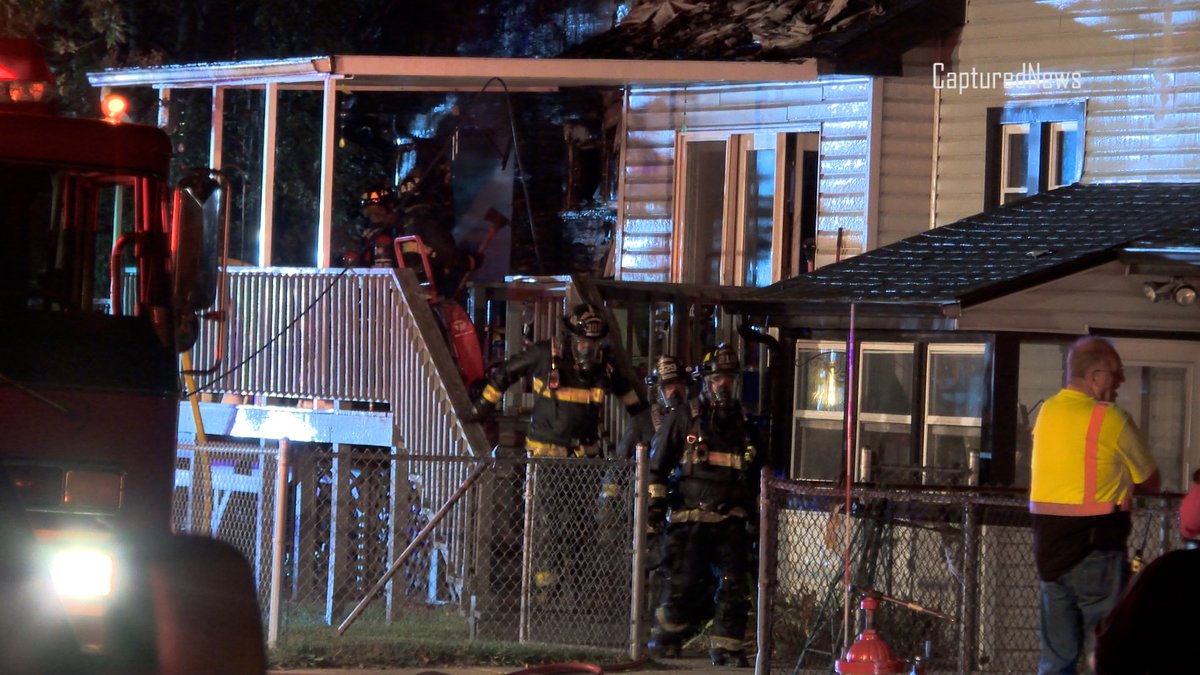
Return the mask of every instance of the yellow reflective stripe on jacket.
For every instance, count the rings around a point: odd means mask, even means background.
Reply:
[[[539,441],[526,437],[525,445],[528,455],[534,457],[555,457],[559,458],[572,457],[596,457],[599,453],[599,447],[593,444],[570,447],[548,442]]]
[[[663,498],[667,497],[667,485],[655,483],[648,486],[649,492],[649,496],[652,498]]]
[[[551,390],[541,378],[533,378],[533,389],[536,394],[544,397],[557,399],[573,403],[586,404],[602,404],[606,391],[600,387],[587,388],[567,387],[561,387]]]
[[[671,512],[669,517],[670,523],[686,523],[690,522],[711,523],[719,522],[732,517],[746,518],[747,514],[745,510],[739,507],[736,507],[723,514],[713,511],[698,509],[692,509],[676,511]]]
[[[742,455],[738,454],[715,452],[708,453],[706,462],[712,465],[726,467],[740,470],[743,465]]]
[[[504,393],[491,384],[489,382],[485,387],[482,393],[483,398],[489,402],[494,404],[499,403]]]

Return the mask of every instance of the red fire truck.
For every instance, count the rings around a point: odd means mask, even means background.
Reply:
[[[192,345],[199,320],[211,314],[223,246],[222,183],[207,173],[191,175],[175,188],[168,216],[170,142],[161,130],[109,121],[54,116],[45,101],[53,84],[36,48],[29,42],[0,39],[0,608],[0,672],[261,672],[265,667],[260,620],[249,566],[235,550],[212,539],[172,535],[171,520],[180,383],[179,354]]]

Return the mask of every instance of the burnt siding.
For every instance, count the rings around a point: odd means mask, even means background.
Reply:
[[[725,130],[735,134],[757,131],[817,131],[821,134],[818,197],[818,230],[835,234],[839,226],[867,240],[870,149],[871,79],[854,77],[824,79],[815,82],[673,88],[636,88],[631,91],[621,190],[619,279],[647,281],[671,281],[675,155],[676,136],[679,131]],[[832,249],[818,252],[832,260]]]
[[[1047,3],[1034,0],[973,0],[967,6],[967,21],[947,69],[957,72],[1020,72],[1024,64],[1038,65],[1043,73],[1078,73],[1079,89],[1049,90],[1026,88],[1018,90],[972,89],[961,91],[941,90],[937,174],[936,224],[943,225],[983,209],[986,109],[1017,101],[1060,102],[1087,100],[1083,182],[1200,181],[1200,15],[1194,2],[1184,0],[1075,3]]]

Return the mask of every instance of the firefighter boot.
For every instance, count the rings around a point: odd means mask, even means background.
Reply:
[[[716,647],[710,649],[711,662],[715,666],[745,668],[749,668],[749,663],[745,654],[740,650],[732,650]]]
[[[680,658],[682,654],[682,635],[678,633],[672,633],[664,631],[656,625],[652,630],[647,646],[649,654],[655,658]]]

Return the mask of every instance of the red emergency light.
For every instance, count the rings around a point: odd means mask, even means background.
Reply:
[[[40,48],[36,43],[30,40],[7,38],[0,38],[0,106],[12,107],[33,104],[41,104],[49,98],[54,79]]]

